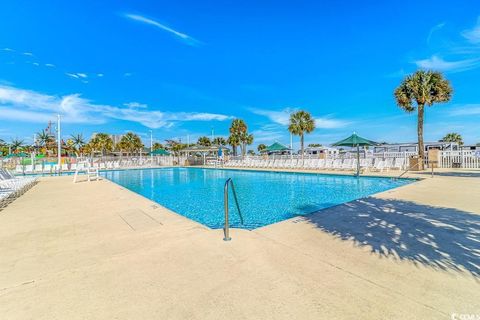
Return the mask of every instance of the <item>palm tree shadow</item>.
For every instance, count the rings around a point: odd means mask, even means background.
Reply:
[[[424,265],[439,270],[469,273],[475,277],[480,277],[480,214],[471,213],[450,208],[435,207],[412,202],[393,199],[365,198],[335,207],[326,209],[303,217],[303,219],[320,229],[346,241],[351,241],[360,246],[370,246],[372,251],[377,254]]]

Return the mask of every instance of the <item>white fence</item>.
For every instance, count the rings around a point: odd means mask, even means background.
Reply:
[[[459,168],[476,169],[480,169],[480,151],[441,151],[440,158],[440,167],[445,168]]]

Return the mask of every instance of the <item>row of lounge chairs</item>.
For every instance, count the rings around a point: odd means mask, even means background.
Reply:
[[[60,166],[56,164],[19,165],[15,166],[15,174],[52,174],[57,173],[60,171],[64,172],[80,170],[84,170],[88,167],[92,167],[101,170],[112,170],[126,168],[134,168],[150,166],[151,164],[150,159],[144,159],[140,160],[128,160],[106,161],[94,161],[90,166],[88,162],[64,164]],[[171,165],[170,159],[154,159],[154,165],[164,166]]]
[[[350,159],[304,159],[303,161],[300,159],[258,159],[230,160],[223,165],[226,167],[266,168],[291,169],[327,170],[356,170],[357,166],[357,159],[348,158]],[[365,171],[387,171],[391,169],[403,170],[407,167],[407,162],[405,158],[388,158],[384,159],[376,158],[366,158],[364,159],[360,159],[360,168]]]
[[[0,209],[2,209],[8,205],[12,201],[32,187],[36,183],[37,179],[36,177],[16,177],[13,173],[6,169],[0,169]]]

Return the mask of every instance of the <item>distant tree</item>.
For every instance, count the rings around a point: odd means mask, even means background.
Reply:
[[[237,148],[240,144],[240,140],[238,136],[236,135],[230,135],[227,140],[228,144],[232,147],[233,156],[236,156],[237,154]]]
[[[288,129],[291,134],[300,136],[301,150],[301,156],[303,162],[304,154],[304,133],[311,133],[315,128],[315,120],[311,117],[310,113],[301,110],[291,114],[290,117],[290,123]]]
[[[264,151],[267,147],[265,144],[259,144],[257,147],[257,151],[260,152]]]
[[[206,147],[210,147],[212,143],[211,144],[211,140],[208,137],[204,136],[200,137],[199,136],[197,143],[198,145]]]
[[[246,153],[246,149],[247,145],[251,145],[253,142],[254,138],[252,134],[249,134],[246,132],[240,135],[242,154],[244,157]]]
[[[19,139],[13,139],[10,145],[11,149],[12,152],[14,153],[20,151],[23,145],[24,145],[24,141]]]
[[[477,144],[476,142],[476,147],[480,147],[480,142],[478,142]]]
[[[70,144],[72,151],[78,156],[82,154],[83,154],[84,148],[87,143],[86,142],[82,134],[78,134],[74,135],[72,133],[71,138],[72,139],[67,140],[67,145],[69,145]]]
[[[413,74],[406,77],[394,91],[394,95],[398,106],[408,113],[414,112],[416,108],[418,113],[417,122],[417,128],[419,157],[423,160],[425,157],[425,153],[423,137],[424,114],[425,106],[431,106],[435,103],[441,103],[450,101],[452,93],[452,88],[449,81],[445,79],[441,73],[432,71],[419,70]],[[419,161],[419,169],[423,171],[424,165],[423,161]]]
[[[154,143],[153,144],[153,150],[155,150],[164,149],[164,146],[160,143],[156,142]]]
[[[441,142],[451,142],[458,143],[460,146],[464,144],[462,136],[460,134],[456,133],[452,132],[454,133],[449,133],[444,136],[440,141]]]
[[[114,143],[112,139],[109,134],[103,133],[98,133],[90,140],[89,144],[89,148],[88,148],[91,152],[92,153],[97,152],[101,152],[103,156],[104,155],[108,152],[112,152],[114,149]]]
[[[55,141],[55,140],[54,136],[47,131],[46,130],[42,130],[42,131],[36,134],[37,138],[36,144],[43,149],[45,153],[49,153],[50,149],[54,149]]]
[[[143,149],[144,146],[142,142],[140,137],[136,134],[132,132],[129,132],[124,135],[123,135],[118,144],[117,148],[122,151],[127,153],[127,155],[133,154],[139,152]]]
[[[255,154],[254,150],[248,150],[247,153],[249,155],[255,155]]]
[[[212,142],[213,142],[214,145],[221,146],[225,146],[227,143],[227,141],[222,137],[215,137]]]
[[[248,139],[247,126],[244,120],[240,119],[234,119],[229,129],[230,135],[228,139],[228,143],[232,146],[234,156],[237,155],[237,147],[241,145],[242,151],[242,155],[244,155],[244,151],[243,148],[246,143]]]
[[[322,147],[322,144],[314,143],[312,143],[307,145],[309,146],[307,147],[314,148]]]

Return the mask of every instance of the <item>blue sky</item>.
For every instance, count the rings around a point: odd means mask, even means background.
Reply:
[[[427,109],[425,140],[438,140],[447,132],[455,131],[463,135],[467,143],[480,142],[480,95],[478,89],[480,74],[480,8],[477,1],[387,1],[297,1],[29,1],[2,1],[0,17],[0,138],[8,141],[16,137],[31,143],[33,133],[40,131],[58,113],[62,113],[64,137],[81,132],[88,138],[92,132],[124,133],[131,130],[146,137],[152,128],[155,140],[178,138],[195,140],[200,135],[226,135],[232,118],[243,118],[255,136],[255,143],[290,142],[286,127],[289,112],[298,109],[309,110],[316,119],[317,129],[305,138],[307,143],[331,143],[348,135],[353,131],[373,140],[395,142],[416,141],[416,115],[405,113],[396,106],[392,93],[403,77],[419,68],[442,70],[454,87],[453,101]]]

